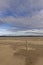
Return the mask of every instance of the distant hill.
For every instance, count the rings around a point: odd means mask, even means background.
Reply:
[[[0,36],[1,37],[43,37],[43,35],[30,35],[26,36],[22,35],[24,36]]]

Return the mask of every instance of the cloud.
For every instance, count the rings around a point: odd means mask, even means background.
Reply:
[[[36,29],[43,29],[43,0],[0,0],[0,29],[3,28],[7,30],[9,32],[18,32],[16,33],[15,34],[19,33],[17,34],[25,34],[28,32],[24,33],[23,31],[26,31],[32,29],[30,30],[35,29],[36,31]],[[39,30],[37,31],[40,32],[41,31],[43,34],[42,30],[39,31]],[[31,34],[35,33],[31,31],[32,33]],[[38,34],[35,30],[36,33],[34,34]],[[20,33],[20,31],[21,31],[21,32]],[[7,33],[7,32],[6,31],[6,33]],[[30,34],[30,33],[29,32],[29,34]],[[40,34],[42,33],[39,33]]]
[[[7,36],[15,36],[24,35],[28,35],[26,36],[31,35],[35,35],[35,36],[39,35],[43,35],[43,29],[35,29],[29,30],[19,31],[15,32],[17,31],[13,32],[15,31],[10,31],[6,29],[0,29],[0,36],[4,35]]]
[[[0,22],[1,21],[5,23],[11,24],[11,27],[15,27],[23,29],[23,28],[26,29],[39,28],[43,28],[43,10],[42,10],[37,13],[39,14],[34,15],[31,17],[19,17],[15,18],[14,16],[9,16],[2,18],[0,18]]]
[[[39,11],[43,9],[43,0],[0,0],[0,10],[2,13],[2,14],[6,12],[6,13],[10,11],[12,14],[13,15],[17,17],[20,16],[25,16],[23,17],[27,16],[31,16],[35,14]],[[8,11],[7,12],[7,10],[8,10]],[[4,12],[3,13],[3,11],[4,11]]]
[[[5,35],[7,36],[12,34],[12,32],[8,31],[6,30],[8,29],[0,29],[0,36]]]
[[[4,10],[9,7],[7,0],[0,0],[0,11]]]
[[[30,29],[32,30],[28,30],[15,32],[15,35],[28,35],[26,36],[31,35],[37,35],[35,36],[39,35],[43,35],[43,29]]]

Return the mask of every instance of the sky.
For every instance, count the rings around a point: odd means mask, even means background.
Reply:
[[[15,36],[20,35],[43,35],[43,0],[0,0],[0,36],[4,35],[8,36],[11,35]]]

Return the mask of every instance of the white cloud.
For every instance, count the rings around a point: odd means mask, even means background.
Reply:
[[[0,36],[4,35],[7,36],[13,36],[24,35],[43,35],[43,29],[34,29],[22,31],[17,31],[17,32],[6,30],[8,29],[0,29]]]
[[[5,29],[0,29],[0,36],[3,35],[10,35],[12,33],[10,32]]]
[[[31,17],[20,17],[16,18],[12,16],[9,16],[4,18],[0,18],[1,21],[6,23],[6,22],[13,25],[23,26],[27,26],[29,29],[29,25],[31,28],[43,28],[43,10],[39,11],[41,12],[37,12],[39,13]]]
[[[43,0],[0,0],[0,21],[1,22],[3,23],[1,24],[6,23],[13,25],[11,26],[18,26],[19,27],[20,25],[21,28],[25,27],[23,28],[27,27],[28,29],[33,28],[33,29],[36,28],[43,28]],[[28,31],[28,30],[24,31],[19,31],[16,33],[15,34],[19,33],[18,34],[18,35],[21,34],[25,34],[23,33],[27,34],[25,32],[27,31],[28,32],[31,32],[32,35],[33,33],[36,34],[37,33],[38,35],[38,33],[41,34],[42,33],[43,35],[43,30],[38,30],[34,29],[36,30],[30,30]],[[13,13],[16,17],[9,15],[11,16],[7,16],[6,14],[6,17],[1,17],[2,16],[5,14],[2,13],[6,11],[7,10],[8,10],[12,12],[12,15]],[[25,18],[25,16],[21,17],[23,12],[23,14],[26,13],[27,14]],[[32,15],[31,17],[29,16]],[[4,31],[0,32],[1,33]],[[7,30],[6,33],[7,35]],[[14,28],[16,27],[12,27]],[[20,15],[20,16],[19,17],[19,15]],[[27,15],[28,15],[28,16],[27,17]],[[39,32],[40,32],[41,33],[39,33]],[[14,34],[14,33],[13,32],[13,34]],[[29,33],[29,34],[30,34],[31,33]]]
[[[43,29],[31,29],[33,30],[29,30],[21,31],[15,32],[16,35],[43,35]]]

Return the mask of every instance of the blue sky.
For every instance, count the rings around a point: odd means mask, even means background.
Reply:
[[[0,0],[0,35],[43,35],[43,0]]]

